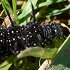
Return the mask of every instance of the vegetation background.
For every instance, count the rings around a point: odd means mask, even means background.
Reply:
[[[64,31],[66,39],[62,38],[61,39],[53,40],[53,44],[51,43],[46,46],[53,46],[54,43],[55,48],[51,49],[38,47],[39,46],[32,48],[34,47],[30,48],[29,48],[25,50],[21,53],[15,56],[13,55],[7,58],[2,62],[0,64],[0,70],[38,70],[38,69],[45,59],[46,60],[51,60],[52,63],[51,64],[48,69],[45,70],[70,70],[70,34],[69,36],[70,30],[70,0],[0,0],[0,25],[6,28],[9,26],[10,22],[7,16],[7,13],[6,8],[9,11],[10,15],[13,15],[14,21],[17,24],[15,25],[23,26],[21,25],[26,25],[26,23],[30,21],[32,9],[31,7],[31,3],[33,4],[35,11],[35,16],[37,21],[42,24],[49,24],[49,23],[54,21],[59,24],[59,22],[64,29]]]

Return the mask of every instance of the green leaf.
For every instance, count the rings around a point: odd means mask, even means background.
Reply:
[[[18,55],[17,54],[17,59],[29,56],[39,57],[45,59],[53,59],[56,54],[58,49],[57,48],[51,49],[46,48],[48,49],[44,48],[38,47],[32,47],[30,48],[29,48],[23,51]]]
[[[32,48],[27,48],[27,49],[23,51],[19,54],[17,56],[18,59],[21,58],[28,56],[29,56],[34,53],[37,53],[35,55],[39,57],[43,55],[42,54],[44,51],[44,49],[40,47],[30,47]]]
[[[53,59],[57,53],[58,49],[59,48],[52,48],[54,49],[47,48],[43,50],[45,51],[44,52],[42,56],[41,57],[41,58],[46,59]]]
[[[8,63],[8,61],[4,61],[1,65],[0,63],[0,70],[7,70],[11,67],[12,63]]]
[[[58,54],[56,56],[53,61],[54,69],[52,70],[56,70],[57,66],[58,68],[58,69],[59,70],[61,70],[59,68],[62,68],[64,67],[64,69],[62,69],[63,70],[70,70],[70,69],[67,68],[70,68],[70,35],[69,35],[62,45],[60,47],[58,50]],[[60,65],[60,66],[59,67],[59,65]]]

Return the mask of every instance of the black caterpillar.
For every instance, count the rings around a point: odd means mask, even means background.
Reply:
[[[57,24],[53,23],[44,25],[42,25],[37,22],[36,22],[34,14],[33,13],[34,18],[33,21],[28,22],[26,26],[18,26],[14,25],[6,29],[2,28],[0,28],[0,58],[1,60],[3,55],[4,56],[6,57],[12,54],[16,54],[15,55],[19,53],[21,53],[19,52],[25,49],[27,48],[25,47],[31,47],[38,46],[45,47],[46,44],[47,46],[48,40],[50,42],[51,41],[55,38],[61,38],[63,36],[63,32],[61,26]],[[8,16],[10,17],[9,14]],[[10,19],[11,21],[11,18]]]

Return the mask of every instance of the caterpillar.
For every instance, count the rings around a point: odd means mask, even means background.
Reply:
[[[35,19],[34,12],[33,13],[33,21],[28,22],[26,25],[27,26],[21,26],[13,25],[14,23],[11,21],[13,23],[12,24],[12,26],[11,27],[4,29],[5,28],[0,28],[0,59],[1,59],[4,57],[2,56],[7,57],[13,54],[15,55],[19,53],[20,53],[20,51],[24,50],[28,47],[33,47],[37,46],[44,47],[48,44],[47,43],[51,41],[55,38],[61,38],[63,36],[63,32],[61,26],[57,24],[54,23],[54,22],[50,24],[47,24],[43,25],[45,24],[42,25],[38,23]],[[10,19],[11,20],[11,19],[9,13],[8,15]],[[32,8],[33,10],[33,5]]]

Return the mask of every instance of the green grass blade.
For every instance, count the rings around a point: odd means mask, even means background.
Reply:
[[[7,70],[11,67],[12,63],[8,63],[8,61],[4,61],[1,65],[0,63],[0,70]]]
[[[7,16],[6,8],[8,10],[10,14],[13,14],[12,9],[9,3],[8,4],[8,0],[1,0],[2,5],[4,10]]]
[[[14,19],[17,25],[19,24],[18,18],[17,15],[17,0],[12,0],[13,9]]]

